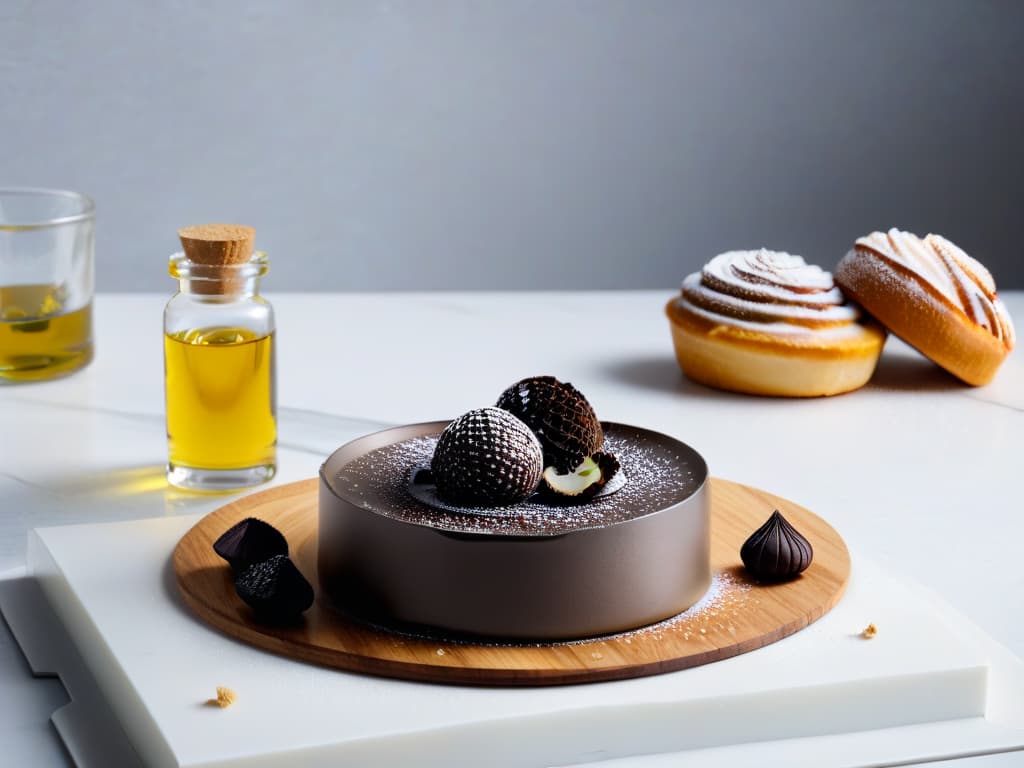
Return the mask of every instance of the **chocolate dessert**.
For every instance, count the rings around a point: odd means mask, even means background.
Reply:
[[[318,564],[321,593],[337,608],[359,619],[401,631],[519,641],[549,641],[590,637],[637,628],[681,613],[702,597],[711,582],[708,478],[706,463],[692,448],[664,434],[626,425],[576,419],[594,411],[581,393],[551,377],[533,377],[510,387],[497,402],[510,408],[482,408],[452,421],[398,427],[358,439],[337,450],[320,469]],[[559,413],[543,412],[544,402]]]

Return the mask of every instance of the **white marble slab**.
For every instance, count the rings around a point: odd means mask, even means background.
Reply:
[[[286,759],[293,766],[369,764],[544,766],[680,750],[706,750],[765,741],[800,740],[942,722],[961,721],[960,739],[905,738],[888,752],[903,759],[935,758],[988,749],[1024,746],[1024,688],[1001,707],[1006,723],[981,726],[1007,676],[1020,675],[1020,666],[1003,660],[993,665],[993,648],[941,604],[903,586],[867,560],[857,559],[848,593],[832,613],[799,634],[756,652],[683,672],[613,683],[538,689],[492,689],[408,683],[323,669],[273,656],[221,635],[193,618],[178,598],[168,560],[175,544],[197,517],[179,517],[120,523],[38,529],[30,538],[29,566],[87,662],[144,762],[156,766],[259,766]],[[216,685],[228,685],[238,692],[238,703],[224,712],[204,705]],[[882,628],[878,637],[867,642],[856,634],[870,620]]]
[[[671,291],[613,293],[272,295],[279,318],[279,388],[282,441],[280,483],[312,475],[324,455],[343,440],[389,423],[441,418],[492,401],[509,382],[528,374],[553,373],[582,387],[604,417],[659,428],[692,443],[707,457],[714,474],[767,488],[826,514],[856,551],[865,553],[898,578],[925,584],[1019,656],[1024,655],[1023,571],[1019,568],[1019,542],[1024,540],[1024,502],[1018,485],[1024,446],[1024,355],[1014,351],[991,386],[967,389],[898,342],[890,339],[874,381],[858,392],[826,400],[784,401],[718,393],[686,382],[675,367],[662,306]],[[189,514],[207,511],[221,502],[168,490],[160,475],[164,457],[160,317],[165,295],[99,295],[96,300],[97,359],[88,369],[66,380],[0,389],[0,416],[6,437],[0,441],[0,570],[24,563],[25,531],[33,526]],[[23,667],[0,663],[0,712],[20,710],[29,689]],[[1003,295],[1019,326],[1024,315],[1024,292]]]

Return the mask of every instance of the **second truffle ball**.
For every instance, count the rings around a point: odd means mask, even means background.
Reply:
[[[536,435],[542,444],[545,456],[545,464],[553,466],[561,473],[571,472],[585,459],[601,449],[604,441],[603,430],[594,410],[584,396],[570,384],[561,382],[551,376],[537,376],[521,380],[507,389],[498,399],[497,407],[506,410],[524,422]]]

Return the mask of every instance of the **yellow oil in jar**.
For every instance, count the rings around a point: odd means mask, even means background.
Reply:
[[[275,460],[276,430],[276,402],[273,334],[259,335],[246,329],[219,327],[165,334],[165,365],[166,409],[169,461],[171,467],[229,470],[256,467],[274,468]]]
[[[61,287],[47,284],[0,286],[0,379],[12,381],[28,381],[48,379],[73,371],[87,364],[92,358],[92,303],[71,311],[65,311],[65,292]]]

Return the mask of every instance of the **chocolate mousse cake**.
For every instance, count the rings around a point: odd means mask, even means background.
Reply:
[[[694,449],[664,434],[623,424],[597,422],[579,430],[582,394],[550,377],[535,377],[515,384],[499,397],[498,407],[476,409],[453,421],[407,425],[363,437],[339,448],[323,465],[320,472],[318,566],[321,591],[336,608],[365,621],[401,631],[514,641],[556,641],[627,631],[672,617],[699,601],[710,585],[710,504],[706,463]],[[570,407],[572,414],[542,411]]]

